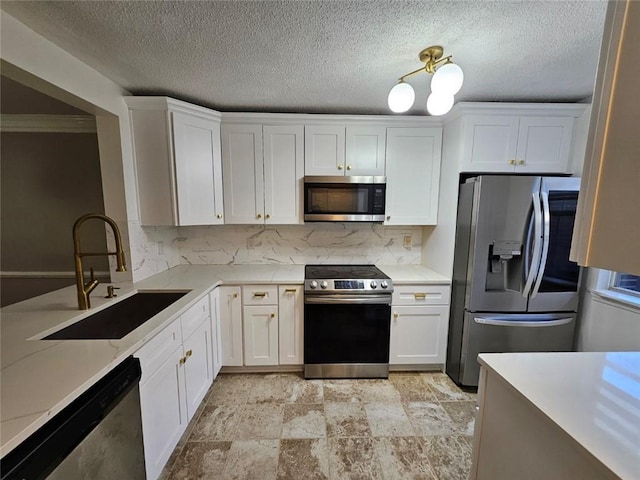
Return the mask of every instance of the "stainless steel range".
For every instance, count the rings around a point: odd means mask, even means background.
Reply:
[[[388,378],[389,356],[391,301],[393,286],[391,279],[373,265],[306,265],[305,270],[304,303],[304,378]]]

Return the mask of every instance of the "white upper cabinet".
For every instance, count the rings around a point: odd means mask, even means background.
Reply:
[[[305,152],[304,156],[305,168],[305,175],[319,175],[323,176],[344,175],[345,159],[345,129],[344,125],[305,125]]]
[[[385,225],[435,225],[437,221],[442,137],[442,127],[411,127],[409,128],[388,128],[386,150],[387,168],[386,215]]]
[[[223,223],[222,174],[220,144],[220,113],[165,97],[126,97],[131,121],[141,224],[146,225],[214,225]]]
[[[222,124],[222,149],[224,184],[225,214],[227,224],[295,224],[302,223],[302,198],[301,189],[304,166],[303,153],[303,127],[299,125],[279,125],[275,126],[251,124],[226,124]]]
[[[575,118],[581,116],[586,106],[577,104],[505,104],[483,103],[459,103],[451,112],[444,134],[455,136],[460,147],[460,172],[525,173],[571,173],[571,156]]]
[[[315,125],[305,125],[305,175],[333,176],[337,175],[358,176],[368,175],[385,176],[385,154],[386,130],[385,126],[367,125],[351,125],[337,124]]]

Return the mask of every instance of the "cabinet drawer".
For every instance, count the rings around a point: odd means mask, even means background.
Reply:
[[[394,290],[392,300],[392,305],[448,305],[450,301],[450,286],[446,285],[406,285],[404,286],[394,286]]]
[[[243,305],[277,305],[278,301],[278,288],[274,285],[251,285],[247,286],[243,286],[242,289]]]
[[[187,339],[197,328],[200,324],[210,316],[210,305],[208,295],[207,294],[181,316],[182,334],[182,339]]]
[[[139,349],[134,355],[140,359],[142,373],[141,384],[151,377],[157,369],[179,348],[182,342],[180,327],[180,322],[177,320],[166,328]]]

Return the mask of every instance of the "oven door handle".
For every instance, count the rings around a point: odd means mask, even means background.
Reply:
[[[324,295],[304,296],[304,304],[382,304],[391,305],[391,295],[359,295],[328,294]]]

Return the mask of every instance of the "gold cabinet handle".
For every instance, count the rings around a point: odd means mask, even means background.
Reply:
[[[351,164],[350,166],[349,164],[347,167],[347,170],[351,170],[352,168]]]
[[[342,165],[338,165],[338,169],[341,170],[343,170],[344,166]]]
[[[253,292],[253,297],[256,297],[263,298],[267,296],[267,292]]]
[[[262,214],[257,214],[256,218],[261,219],[262,218]]]
[[[513,165],[517,164],[516,163],[516,160],[514,159],[510,159],[512,160],[508,160],[508,164]]]
[[[179,365],[183,365],[186,361],[186,357],[181,357],[179,360]]]
[[[285,293],[296,293],[297,291],[297,289],[293,288],[287,288],[286,290],[285,288]]]
[[[223,217],[223,215],[221,214],[217,214],[217,218],[220,219],[224,218]]]
[[[525,164],[525,160],[518,160],[517,163],[519,165],[523,165]]]
[[[265,219],[270,219],[270,214],[266,214],[265,217]]]
[[[185,353],[185,355],[187,358],[192,356],[193,352],[191,349],[189,350]]]
[[[399,315],[397,312],[394,312],[393,314],[394,318],[395,318],[397,319]]]
[[[417,299],[424,299],[426,298],[426,294],[424,293],[414,293],[414,298]]]

